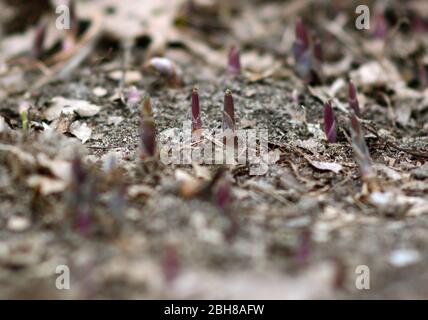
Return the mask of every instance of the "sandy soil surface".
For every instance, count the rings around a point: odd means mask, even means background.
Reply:
[[[76,27],[69,32],[55,28],[55,4],[40,0],[32,10],[24,1],[0,1],[0,33],[0,298],[22,298],[93,299],[106,298],[178,298],[329,299],[428,298],[428,162],[428,3],[424,1],[366,1],[371,11],[370,30],[356,30],[356,1],[163,1],[120,2],[103,0],[76,2]],[[198,87],[203,128],[221,130],[225,90],[232,90],[237,129],[269,131],[266,145],[271,157],[264,175],[251,175],[251,164],[164,164],[159,158],[159,151],[168,144],[167,134],[191,120],[192,88]],[[300,16],[311,38],[310,53],[319,38],[324,55],[318,64],[311,65],[321,80],[307,83],[293,54],[296,18]],[[149,95],[157,134],[157,153],[152,160],[142,153],[141,106]],[[348,103],[348,79],[355,83],[361,112],[359,137],[349,122],[353,112]],[[329,142],[324,131],[324,102],[331,98],[337,130],[337,142]],[[232,44],[240,49],[241,71],[233,76],[228,70],[228,50]],[[70,269],[70,290],[59,290],[56,285],[63,274],[59,265]],[[201,144],[224,144],[205,133]],[[152,57],[164,57],[169,64],[164,71]],[[199,145],[185,140],[181,148],[191,150]],[[361,137],[369,152],[361,156]],[[39,45],[40,30],[46,30],[45,40]],[[181,133],[174,133],[171,139],[179,139]],[[370,286],[359,290],[357,283]],[[368,166],[362,159],[369,156]]]

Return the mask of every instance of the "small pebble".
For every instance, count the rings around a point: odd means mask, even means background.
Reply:
[[[396,267],[403,267],[416,263],[420,260],[420,255],[418,251],[411,249],[400,249],[392,252],[390,256],[389,260],[392,265]]]
[[[93,89],[93,94],[98,97],[102,97],[106,96],[108,92],[105,88],[101,87],[97,87]]]
[[[30,224],[30,222],[27,218],[23,217],[16,216],[9,218],[9,219],[7,223],[7,229],[11,231],[20,232],[21,232],[29,228]]]

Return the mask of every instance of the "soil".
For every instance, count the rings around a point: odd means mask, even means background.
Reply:
[[[107,56],[105,46],[114,40],[103,37],[87,58],[64,79],[50,79],[40,87],[31,86],[44,76],[36,70],[23,73],[24,89],[0,89],[0,114],[7,126],[0,135],[0,298],[102,299],[107,298],[276,298],[331,299],[428,298],[428,232],[428,166],[428,94],[418,83],[405,82],[406,87],[418,92],[420,96],[400,98],[400,91],[392,90],[389,83],[358,85],[363,113],[361,122],[380,190],[374,190],[363,180],[352,146],[349,116],[333,102],[338,130],[337,143],[329,143],[323,132],[323,104],[315,90],[329,87],[340,78],[346,80],[349,74],[375,58],[366,55],[354,57],[349,69],[338,76],[328,77],[322,85],[306,86],[294,72],[292,53],[282,55],[272,49],[284,27],[272,30],[272,40],[264,39],[263,50],[282,64],[274,73],[254,81],[245,73],[232,77],[207,57],[208,62],[183,45],[169,44],[163,55],[179,65],[183,85],[171,86],[160,76],[145,67],[151,53],[149,45],[132,47],[128,67],[142,76],[135,82],[125,84],[125,92],[134,84],[143,95],[150,95],[158,138],[158,149],[162,147],[161,132],[181,126],[190,119],[191,88],[198,86],[203,126],[212,129],[221,128],[224,91],[232,90],[238,129],[269,129],[269,151],[279,152],[279,160],[269,165],[266,175],[251,176],[247,165],[165,165],[159,160],[141,159],[139,105],[131,106],[118,99],[119,81],[111,78],[111,72],[122,69],[122,50],[116,47]],[[54,97],[84,100],[102,108],[96,115],[84,118],[74,113],[69,120],[84,122],[92,129],[90,139],[83,144],[67,130],[47,130],[41,123],[52,124],[44,115]],[[55,173],[56,159],[75,168],[57,192],[43,192],[41,184],[33,185],[28,181],[34,176],[49,178],[51,183],[60,180]],[[70,268],[70,290],[57,290],[58,264]],[[23,130],[18,108],[23,100],[31,102],[29,130]],[[385,49],[401,76],[408,61],[419,53],[407,56],[402,64],[392,49]],[[359,266],[368,266],[370,289],[358,289]],[[250,6],[267,10],[268,4],[285,10],[293,2],[253,1]],[[219,185],[230,178],[231,186],[224,191],[231,199],[224,208],[219,199]],[[347,107],[347,85],[334,96]],[[341,164],[341,170],[319,169],[319,162]],[[89,207],[89,223],[79,221],[83,203]],[[104,170],[111,153],[115,153],[117,166],[109,171]],[[243,52],[260,52],[260,41],[243,47]],[[396,117],[405,108],[411,109],[407,122],[399,122]],[[323,18],[317,18],[307,27],[315,32]],[[314,11],[309,6],[298,13],[305,19]],[[320,15],[329,16],[332,4],[324,4]],[[336,62],[332,48],[326,52],[328,63]],[[420,47],[427,68],[426,40]],[[97,96],[93,90],[98,87],[105,89],[107,95]],[[293,36],[294,19],[288,18],[287,23]],[[401,37],[413,39],[413,34],[403,31]],[[47,155],[48,165],[40,160],[41,155]],[[370,41],[372,35],[364,34],[364,41]],[[359,32],[350,32],[350,37],[359,37]],[[332,40],[338,50],[344,46]],[[84,180],[76,178],[80,169]]]

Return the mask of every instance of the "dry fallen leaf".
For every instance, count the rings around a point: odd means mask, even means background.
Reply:
[[[114,36],[118,39],[133,39],[137,37],[145,35],[151,37],[151,48],[155,51],[162,51],[167,43],[171,41],[180,39],[174,25],[174,20],[177,12],[184,0],[179,0],[171,1],[167,0],[147,1],[121,0],[122,1],[110,0],[95,0],[93,1],[79,2],[77,6],[77,14],[82,17],[88,17],[88,14],[95,11],[103,13],[103,31]]]
[[[125,72],[124,83],[128,85],[130,84],[134,84],[139,82],[142,80],[142,76],[140,72],[138,71],[129,70]],[[123,76],[123,72],[120,70],[116,70],[109,73],[108,77],[114,80],[119,81],[121,80]]]
[[[142,195],[150,196],[154,194],[155,190],[152,188],[146,185],[133,185],[127,188],[127,194],[130,198],[134,198],[138,197]]]
[[[31,44],[33,41],[36,30],[36,26],[27,30],[26,32],[17,34],[3,38],[0,44],[0,60],[6,59],[19,54],[23,52],[29,52],[31,48]]]
[[[66,115],[72,114],[75,112],[82,117],[91,117],[97,114],[101,109],[101,107],[84,100],[77,100],[67,99],[63,97],[55,97],[51,99],[50,106],[44,113],[45,118],[49,121],[51,121],[59,118],[62,113]]]
[[[180,183],[180,191],[182,196],[186,198],[192,197],[199,189],[201,185],[201,181],[184,171],[179,169],[178,169],[176,170],[175,171],[175,176],[176,180]]]
[[[4,118],[5,117],[0,116],[0,133],[7,132],[11,130],[9,126],[6,122]]]
[[[412,170],[412,175],[417,178],[420,179],[424,179],[428,178],[428,162],[423,165],[419,167]]]
[[[85,123],[79,121],[75,121],[70,125],[69,132],[75,136],[84,143],[91,137],[92,129],[88,127],[89,126]]]
[[[3,144],[0,144],[0,151],[10,152],[11,153],[15,155],[17,159],[18,159],[24,163],[32,165],[35,164],[36,161],[33,155],[20,149],[20,148],[15,146]]]
[[[380,62],[376,61],[372,61],[364,64],[358,69],[355,71],[351,72],[351,78],[355,84],[359,86],[366,87],[378,86],[382,85],[391,86],[403,86],[403,81],[397,69],[393,63],[386,59],[385,59]]]
[[[331,171],[337,174],[338,173],[343,169],[343,166],[341,164],[332,162],[325,162],[312,160],[308,159],[309,163],[316,168],[320,170],[326,170]]]
[[[380,192],[372,192],[369,197],[370,203],[376,206],[379,211],[383,213],[392,215],[399,216],[406,214],[411,216],[427,212],[428,208],[428,201],[422,198],[418,197],[412,197],[404,195],[400,190],[390,190],[392,191]]]
[[[55,175],[57,177],[65,181],[70,181],[71,175],[71,166],[70,162],[55,158],[56,159],[50,159],[47,155],[43,153],[40,153],[36,156],[39,166],[49,169],[51,173]]]
[[[377,171],[382,172],[390,179],[394,181],[398,181],[402,179],[402,177],[400,173],[383,164],[376,163],[375,165],[374,163],[374,167]]]
[[[178,299],[200,298],[207,299],[258,299],[262,300],[269,299],[328,299],[332,294],[337,273],[337,269],[333,263],[323,262],[312,266],[294,277],[289,277],[273,272],[265,272],[261,274],[256,272],[244,271],[219,275],[207,272],[189,271],[183,274],[174,282],[170,292],[171,296]]]
[[[107,89],[106,89],[102,87],[95,87],[92,91],[95,96],[99,97],[103,97],[107,95],[108,93]]]
[[[323,103],[328,100],[331,100],[333,108],[336,108],[347,114],[349,113],[349,108],[343,103],[338,99],[331,94],[335,92],[331,88],[324,86],[320,86],[316,87],[308,86],[309,91],[311,95],[318,99]]]
[[[64,191],[67,187],[67,183],[65,181],[44,176],[40,175],[33,175],[28,178],[27,182],[30,187],[36,189],[38,189],[42,195],[47,195]]]
[[[398,267],[405,267],[409,265],[414,264],[420,261],[421,257],[420,253],[418,251],[411,249],[399,249],[394,251],[390,254],[389,261],[393,266]]]
[[[13,216],[9,218],[7,222],[7,229],[13,231],[17,232],[21,232],[29,228],[31,224],[29,219],[28,219],[24,217],[17,216]]]

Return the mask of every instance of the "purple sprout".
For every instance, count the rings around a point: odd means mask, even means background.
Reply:
[[[202,124],[200,112],[199,96],[197,88],[193,88],[192,93],[191,103],[192,117],[192,133],[194,132],[202,129]]]
[[[417,69],[418,79],[419,84],[422,89],[428,88],[428,74],[425,65],[421,62],[422,63],[418,63]]]
[[[144,101],[142,109],[140,113],[140,156],[142,159],[153,158],[156,153],[156,128],[154,120],[152,116],[152,112],[151,103],[150,97],[146,97]]]
[[[230,180],[226,177],[224,177],[220,179],[215,196],[215,200],[217,205],[221,210],[225,211],[228,209],[231,202],[231,185]]]
[[[92,217],[94,199],[96,196],[93,181],[83,164],[80,157],[76,156],[73,160],[71,165],[72,179],[70,198],[70,208],[74,221],[74,225],[77,230],[82,236],[86,236],[90,234],[92,227]]]
[[[371,178],[374,174],[371,157],[365,141],[364,136],[358,117],[352,112],[351,119],[351,126],[352,146],[354,153],[355,159],[360,168],[362,179],[367,179]]]
[[[133,107],[139,104],[141,100],[141,94],[139,90],[134,86],[132,86],[127,93],[126,102],[129,107]]]
[[[349,82],[348,91],[348,102],[350,107],[353,111],[357,117],[361,117],[361,113],[360,110],[359,105],[356,88],[353,82],[351,81]]]
[[[92,227],[92,222],[90,210],[89,206],[84,206],[84,207],[80,209],[77,213],[77,217],[76,219],[75,226],[79,234],[85,237],[89,235],[91,231]]]
[[[229,74],[234,75],[239,75],[241,72],[240,53],[239,49],[235,46],[231,46],[229,51],[228,58],[228,66],[227,70]]]
[[[46,19],[42,19],[39,23],[36,29],[36,31],[32,46],[31,53],[33,57],[38,58],[43,54],[44,48],[44,44],[47,30],[48,22]]]
[[[80,158],[81,157],[76,156],[73,160],[71,165],[72,171],[72,176],[73,184],[76,188],[80,188],[78,187],[85,184],[85,183],[88,179],[88,175],[84,167]]]
[[[219,179],[216,185],[217,185],[215,190],[214,199],[216,204],[220,209],[225,216],[227,217],[229,225],[227,229],[224,233],[224,235],[227,241],[232,241],[236,235],[239,229],[239,225],[237,219],[233,214],[230,209],[232,202],[232,191],[230,178],[222,173],[222,176],[217,179]]]
[[[296,70],[300,77],[302,77],[307,84],[320,83],[319,67],[323,60],[323,56],[321,44],[319,40],[316,41],[313,48],[311,48],[309,35],[307,29],[303,23],[302,19],[298,18],[296,21],[295,30],[295,39],[293,43],[293,53],[295,61]]]
[[[234,109],[234,105],[232,93],[229,89],[227,89],[224,96],[224,100],[223,121],[223,132],[225,132],[230,131],[235,132],[235,122]]]
[[[305,26],[299,17],[296,22],[295,31],[295,40],[293,44],[293,52],[297,70],[298,73],[306,79],[310,73],[311,63],[309,40],[308,34]]]
[[[110,194],[110,196],[108,202],[108,208],[113,217],[119,221],[124,217],[124,215],[126,207],[126,201],[125,197],[126,191],[126,187],[123,185],[119,185],[115,187],[114,187],[113,191]]]
[[[156,130],[154,122],[150,119],[143,119],[141,123],[141,133],[142,131],[141,139],[142,155],[144,158],[148,157],[152,157],[155,155],[156,149]]]
[[[324,131],[329,142],[331,143],[335,143],[336,141],[336,130],[337,130],[336,126],[336,122],[333,109],[331,103],[331,101],[326,101],[324,105]]]
[[[321,41],[317,36],[314,41],[313,52],[314,57],[317,64],[322,64],[324,60],[324,54],[322,46]]]
[[[374,22],[374,26],[372,34],[373,34],[374,38],[378,39],[383,40],[387,37],[388,33],[388,23],[385,17],[383,12],[379,10],[376,10],[373,17]]]
[[[294,47],[296,50],[298,56],[300,56],[306,52],[310,50],[310,48],[309,37],[308,32],[301,18],[300,17],[296,19],[295,30],[295,36],[296,38],[294,43]]]
[[[178,276],[180,272],[181,267],[180,258],[178,252],[178,251],[175,245],[167,245],[165,249],[164,255],[161,264],[164,276],[166,282],[169,283],[173,282]]]
[[[411,19],[410,24],[411,30],[415,32],[422,33],[426,33],[427,31],[427,27],[428,27],[426,22],[420,15],[416,14],[415,14],[413,18]]]
[[[78,20],[76,10],[76,0],[69,0],[70,21],[70,25],[72,30],[74,30],[75,33],[77,33],[78,25]]]
[[[76,43],[76,39],[78,35],[78,17],[77,19],[75,0],[70,0],[68,6],[69,6],[70,22],[70,28],[67,32],[66,36],[62,44],[62,47],[63,51],[68,51],[72,49],[75,45]]]
[[[299,243],[298,247],[296,251],[296,258],[298,262],[302,265],[307,265],[309,260],[311,248],[311,233],[310,229],[306,228],[301,232],[299,239]]]
[[[150,96],[147,95],[144,99],[143,105],[140,113],[141,117],[145,117],[152,118],[152,113],[153,115],[152,108],[151,100]]]

